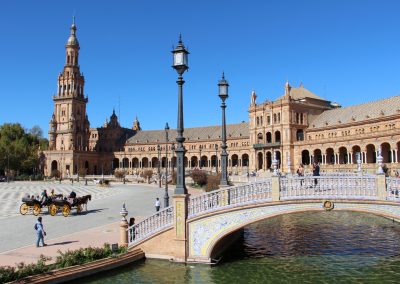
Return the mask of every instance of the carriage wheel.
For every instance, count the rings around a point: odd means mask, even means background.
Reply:
[[[77,208],[77,213],[83,212],[82,211],[82,205],[78,205]]]
[[[52,204],[49,206],[49,212],[51,216],[55,216],[57,213],[58,209],[56,205]]]
[[[41,208],[39,204],[34,204],[33,209],[33,214],[36,216],[40,214],[41,210]]]
[[[26,203],[22,203],[24,204],[21,204],[20,209],[20,213],[23,215],[27,214],[27,213],[29,209],[28,205]]]
[[[62,209],[62,213],[64,217],[68,217],[70,213],[71,208],[70,207],[69,205],[64,205]]]

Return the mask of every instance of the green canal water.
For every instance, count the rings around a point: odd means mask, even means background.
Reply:
[[[332,211],[316,213],[303,213],[280,216],[253,224],[244,228],[242,236],[224,255],[219,264],[214,266],[204,265],[185,265],[156,260],[147,260],[115,270],[84,279],[83,283],[227,283],[231,284],[236,283],[400,283],[400,224],[387,219],[369,214],[361,213]]]

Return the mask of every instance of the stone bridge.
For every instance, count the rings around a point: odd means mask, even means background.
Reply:
[[[308,211],[340,210],[366,212],[394,219],[400,219],[400,179],[381,175],[341,175],[337,174],[315,177],[285,177],[273,176],[263,181],[254,182],[238,186],[228,187],[191,198],[189,195],[174,195],[173,200],[173,206],[167,208],[128,228],[121,226],[124,236],[121,235],[121,243],[131,248],[141,248],[149,258],[161,258],[181,262],[191,262],[210,263],[229,245],[235,235],[246,225],[268,218],[280,215]]]

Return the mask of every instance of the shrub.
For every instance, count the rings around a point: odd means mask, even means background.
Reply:
[[[122,169],[116,169],[114,173],[114,176],[119,179],[123,179],[126,175],[126,171]]]
[[[51,172],[51,177],[58,178],[60,178],[61,174],[59,170],[56,169]]]
[[[153,171],[149,169],[146,170],[141,174],[141,178],[142,177],[149,181],[149,180],[153,175]]]
[[[207,184],[207,174],[203,170],[195,169],[194,169],[191,174],[191,178],[192,178],[194,182],[200,186]]]
[[[207,178],[207,182],[206,191],[208,192],[214,190],[219,189],[219,187],[221,176],[222,175],[218,174],[216,175],[208,175]]]
[[[0,283],[5,283],[21,279],[26,277],[48,272],[52,270],[71,266],[78,265],[108,257],[112,257],[127,251],[127,248],[123,247],[119,247],[115,253],[111,250],[111,246],[107,243],[101,248],[95,248],[89,247],[63,253],[59,251],[60,256],[57,256],[55,264],[46,265],[46,261],[51,259],[41,255],[36,264],[29,264],[27,265],[22,262],[15,267],[8,266],[0,267]]]
[[[87,172],[87,169],[86,168],[83,168],[79,169],[78,173],[80,177],[85,177]]]

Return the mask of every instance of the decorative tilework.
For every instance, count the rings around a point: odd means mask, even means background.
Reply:
[[[322,203],[309,203],[299,204],[288,204],[272,205],[223,213],[194,221],[189,223],[189,258],[209,259],[213,247],[216,242],[226,234],[242,227],[247,224],[263,219],[278,215],[311,210],[323,210]],[[345,203],[335,202],[335,210],[363,211],[381,215],[391,216],[395,218],[400,218],[400,206],[383,204],[351,203]]]

